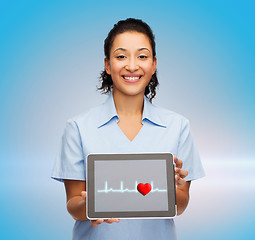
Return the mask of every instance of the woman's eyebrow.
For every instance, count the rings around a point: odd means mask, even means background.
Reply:
[[[122,48],[118,48],[114,50],[113,53],[117,51],[127,51],[127,49]],[[141,51],[146,50],[150,52],[151,52],[148,48],[142,47],[144,48],[140,48],[136,51]]]
[[[113,53],[119,50],[124,51],[128,51],[126,49],[122,48],[119,48],[115,49]]]
[[[137,50],[140,51],[146,50],[150,52],[151,51],[147,48],[141,48]]]

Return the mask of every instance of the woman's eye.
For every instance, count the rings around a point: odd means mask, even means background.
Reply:
[[[144,59],[148,57],[145,55],[140,55],[139,58],[140,58]]]
[[[116,57],[119,59],[124,59],[126,57],[124,55],[120,55]]]

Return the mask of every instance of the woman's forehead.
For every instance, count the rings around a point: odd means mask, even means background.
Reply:
[[[143,33],[131,31],[129,31],[127,32],[121,33],[117,35],[116,36],[114,39],[111,51],[114,51],[119,48],[129,50],[137,50],[143,48],[147,48],[150,50],[151,50],[151,46],[150,41],[147,35]]]

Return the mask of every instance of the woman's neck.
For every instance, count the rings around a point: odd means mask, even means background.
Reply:
[[[142,92],[134,96],[132,96],[126,95],[118,91],[113,89],[113,97],[117,113],[120,115],[124,116],[129,117],[136,115],[138,115],[142,116],[144,99],[144,92]]]

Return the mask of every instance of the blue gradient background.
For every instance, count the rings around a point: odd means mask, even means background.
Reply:
[[[184,214],[176,218],[176,222],[179,239],[233,239],[255,239],[254,221],[255,179],[254,175],[255,165],[255,69],[255,28],[254,1],[149,1],[49,1],[0,1],[0,98],[1,120],[0,148],[1,222],[0,233],[1,239],[63,239],[71,239],[73,221],[65,209],[65,193],[63,185],[50,179],[54,160],[59,148],[61,136],[67,119],[104,101],[105,97],[96,92],[99,73],[103,68],[103,42],[108,32],[117,21],[129,17],[141,18],[151,26],[156,36],[158,64],[158,71],[160,86],[154,103],[180,113],[190,119],[192,130],[198,146],[207,176],[192,183],[190,204]]]

